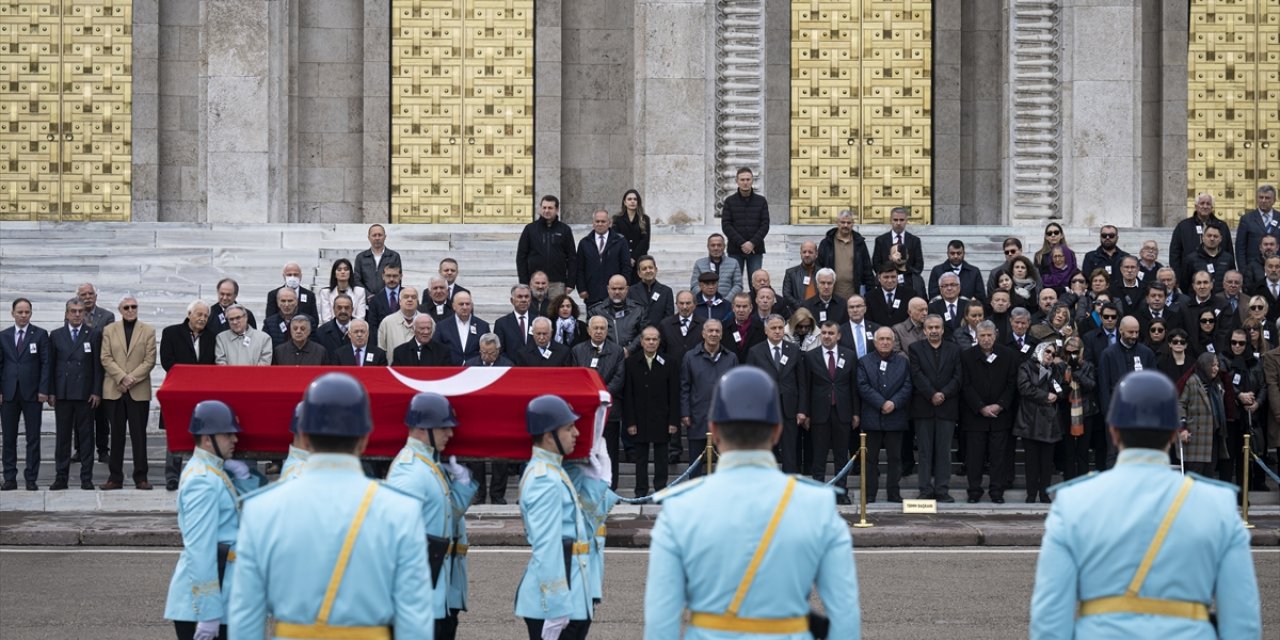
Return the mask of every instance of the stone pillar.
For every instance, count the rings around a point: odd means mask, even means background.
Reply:
[[[535,163],[535,197],[539,200],[545,195],[557,195],[561,193],[561,172],[562,54],[562,0],[540,0],[535,3],[535,117]],[[534,210],[539,210],[535,201]]]
[[[1141,4],[1128,0],[1062,0],[1064,45],[1063,102],[1063,171],[1062,215],[1065,225],[1094,227],[1109,224],[1125,227],[1141,226],[1142,186],[1142,47]]]
[[[715,6],[703,0],[637,0],[634,4],[634,150],[635,154],[634,183],[644,187],[645,210],[653,218],[669,221],[673,215],[683,214],[696,222],[708,222],[714,219],[713,185],[714,155],[708,135],[715,123],[714,105],[708,64]]]
[[[287,169],[288,115],[287,102],[288,60],[287,0],[205,0],[205,40],[206,46],[205,73],[202,79],[205,163],[207,186],[207,222],[284,222],[287,218]]]

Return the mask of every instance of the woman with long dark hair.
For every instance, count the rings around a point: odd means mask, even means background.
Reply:
[[[1218,353],[1223,352],[1222,345],[1218,343],[1218,319],[1214,309],[1206,308],[1198,314],[1197,327],[1187,329],[1192,338],[1192,343],[1197,353]]]
[[[1195,365],[1196,353],[1190,342],[1187,332],[1180,328],[1175,328],[1167,332],[1164,348],[1157,353],[1157,369],[1166,375],[1173,383],[1178,384],[1189,370]]]
[[[1144,340],[1145,344],[1154,352],[1158,354],[1166,347],[1168,335],[1168,327],[1165,319],[1153,319],[1148,326]]]
[[[1223,396],[1223,387],[1219,379],[1219,356],[1211,353],[1205,353],[1200,355],[1180,395],[1179,410],[1184,425],[1178,436],[1182,439],[1182,460],[1185,469],[1211,478],[1219,460],[1226,456],[1223,434],[1225,430],[1226,414]]]
[[[329,285],[318,293],[319,302],[318,309],[320,316],[318,323],[322,324],[334,318],[333,305],[334,299],[340,294],[345,294],[351,298],[354,306],[353,317],[364,319],[366,311],[366,290],[362,287],[353,285],[353,278],[354,270],[351,262],[345,258],[339,258],[332,264]]]
[[[628,189],[623,196],[620,211],[613,216],[612,227],[614,231],[625,238],[629,245],[631,258],[631,272],[627,275],[629,284],[633,284],[638,281],[638,276],[635,271],[637,257],[650,254],[651,222],[649,217],[644,211],[641,197],[638,191],[634,189]],[[750,279],[748,275],[743,277]]]
[[[1010,277],[1010,288],[1013,306],[1022,307],[1033,313],[1038,310],[1038,300],[1041,287],[1039,273],[1028,257],[1024,256],[1017,256],[1010,264],[1008,273]],[[1001,278],[997,277],[997,283],[1001,283]]]
[[[565,293],[553,298],[548,308],[553,324],[553,341],[571,347],[587,340],[588,336],[586,323],[579,319],[580,311],[577,304],[569,294]]]
[[[1068,246],[1063,227],[1056,222],[1051,222],[1045,228],[1043,245],[1034,255],[1034,261],[1036,266],[1041,272],[1048,271],[1051,265],[1051,252],[1056,247],[1062,247],[1066,266],[1071,270],[1078,270],[1078,263],[1073,251]]]

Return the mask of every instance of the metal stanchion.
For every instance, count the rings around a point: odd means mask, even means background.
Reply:
[[[859,522],[853,525],[855,528],[867,528],[875,526],[866,520],[867,502],[867,466],[866,462],[867,450],[867,434],[863,431],[860,435],[860,444],[858,456],[860,460],[860,495]]]
[[[1248,516],[1249,506],[1249,485],[1250,469],[1249,465],[1251,456],[1250,440],[1251,436],[1247,433],[1243,437],[1242,495],[1241,508],[1241,514],[1244,525],[1246,529],[1252,529],[1256,526],[1249,522]]]
[[[709,437],[707,438],[704,454],[705,475],[710,475],[713,471],[713,461],[715,453],[713,440]]]

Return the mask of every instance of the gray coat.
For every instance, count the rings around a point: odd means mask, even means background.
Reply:
[[[717,290],[721,297],[727,300],[731,300],[732,296],[744,289],[743,283],[744,278],[737,260],[725,255],[719,266],[719,276]],[[703,272],[712,271],[710,256],[705,256],[696,260],[692,272],[690,282],[690,290],[696,294],[700,291],[698,282],[698,278]]]
[[[691,424],[686,435],[691,439],[705,439],[707,435],[707,421],[712,393],[719,378],[738,364],[736,355],[722,346],[714,358],[706,351],[704,342],[686,353],[681,366],[680,397],[680,416],[690,418]]]
[[[612,397],[613,402],[609,410],[608,421],[619,420],[624,378],[624,358],[621,347],[607,340],[603,344],[598,352],[589,340],[572,346],[570,360],[572,366],[593,368],[597,371]]]
[[[610,301],[601,302],[590,307],[587,314],[588,326],[590,318],[597,316],[604,317],[609,323],[608,339],[622,347],[626,348],[629,354],[638,351],[641,331],[646,326],[647,309],[635,300],[629,298],[624,300],[623,308],[620,312],[613,309]]]
[[[1070,391],[1063,382],[1062,373],[1058,366],[1051,367],[1050,374],[1040,381],[1040,365],[1032,359],[1019,365],[1017,383],[1020,400],[1013,435],[1039,442],[1054,443],[1062,439],[1062,426],[1060,420],[1058,407]],[[1059,400],[1051,404],[1047,400],[1050,393],[1056,394]]]

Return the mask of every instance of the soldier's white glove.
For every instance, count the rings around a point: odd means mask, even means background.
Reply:
[[[569,618],[565,616],[556,618],[544,620],[544,623],[541,636],[543,640],[558,640],[562,632],[569,622]]]
[[[193,637],[194,640],[214,640],[218,637],[220,629],[220,619],[213,619],[215,620],[200,621],[196,623],[196,628]]]
[[[588,458],[589,466],[584,472],[587,477],[611,484],[612,480],[611,461],[604,446],[593,448]]]
[[[457,462],[456,456],[451,455],[448,462],[445,467],[452,480],[464,485],[470,485],[472,476],[469,469]]]
[[[224,470],[234,477],[242,480],[250,477],[249,467],[244,461],[232,459],[224,461]]]

